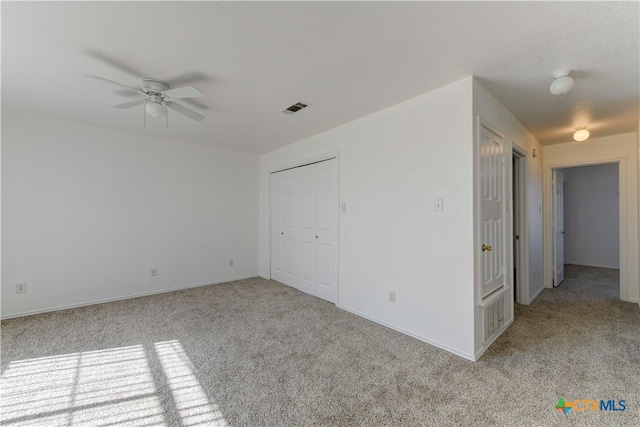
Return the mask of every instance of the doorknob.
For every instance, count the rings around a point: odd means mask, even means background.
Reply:
[[[318,239],[318,236],[316,234],[315,238]]]
[[[515,237],[516,240],[519,240],[520,238],[519,234],[518,236],[517,234]]]
[[[569,233],[565,231],[562,232],[563,235],[567,235]]]
[[[492,251],[492,246],[490,246],[483,244],[482,246],[482,250],[483,252],[486,251]]]
[[[281,232],[281,235],[284,235],[284,232]]]

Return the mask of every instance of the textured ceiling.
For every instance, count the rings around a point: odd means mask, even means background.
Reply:
[[[640,72],[639,2],[180,2],[2,2],[2,107],[68,120],[239,151],[264,153],[430,91],[473,74],[544,144],[569,141],[576,126],[587,125],[595,137],[637,130],[639,114]],[[147,129],[142,128],[142,106],[126,110],[111,107],[134,98],[112,87],[82,76],[90,73],[137,88],[142,74],[165,80],[173,87],[190,84],[204,92],[204,97],[184,105],[208,117],[196,123],[170,110],[169,131],[165,131],[163,121],[150,120]],[[574,68],[575,88],[565,96],[555,97],[548,92],[554,70]],[[293,117],[279,111],[300,99],[312,106]]]

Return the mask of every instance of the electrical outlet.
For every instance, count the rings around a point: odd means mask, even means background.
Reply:
[[[234,266],[234,259],[230,259],[229,262],[229,266],[232,267]]]
[[[155,276],[154,277],[158,275],[158,273],[157,268],[153,268],[149,271],[151,271],[151,276]]]
[[[26,289],[27,285],[26,282],[19,282],[21,283],[16,283],[16,293],[26,293],[27,287]]]
[[[394,303],[396,302],[396,295],[395,291],[389,291],[389,302]]]

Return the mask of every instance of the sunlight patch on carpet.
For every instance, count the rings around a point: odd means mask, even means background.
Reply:
[[[211,403],[195,375],[192,363],[183,348],[177,340],[155,343],[154,347],[159,358],[179,415],[184,426],[227,426],[226,422],[216,405]]]
[[[0,397],[1,407],[0,424],[12,426],[94,426],[98,425],[159,426],[169,425],[173,417],[179,417],[182,426],[216,425],[225,427],[226,423],[217,407],[210,402],[193,371],[191,362],[178,340],[154,344],[155,355],[148,355],[144,347],[140,345],[14,361],[10,362],[0,378]],[[175,403],[174,414],[169,414],[172,408],[168,407],[157,387],[165,382],[170,390],[164,390]],[[150,367],[150,356],[157,357],[161,364],[164,377],[155,377]]]

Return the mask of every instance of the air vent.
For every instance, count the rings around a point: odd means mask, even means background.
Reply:
[[[484,342],[489,341],[504,324],[504,294],[503,294],[490,304],[484,307]]]
[[[296,103],[290,106],[283,110],[282,111],[283,113],[288,114],[292,114],[296,113],[305,108],[309,105],[301,102],[296,102]]]

